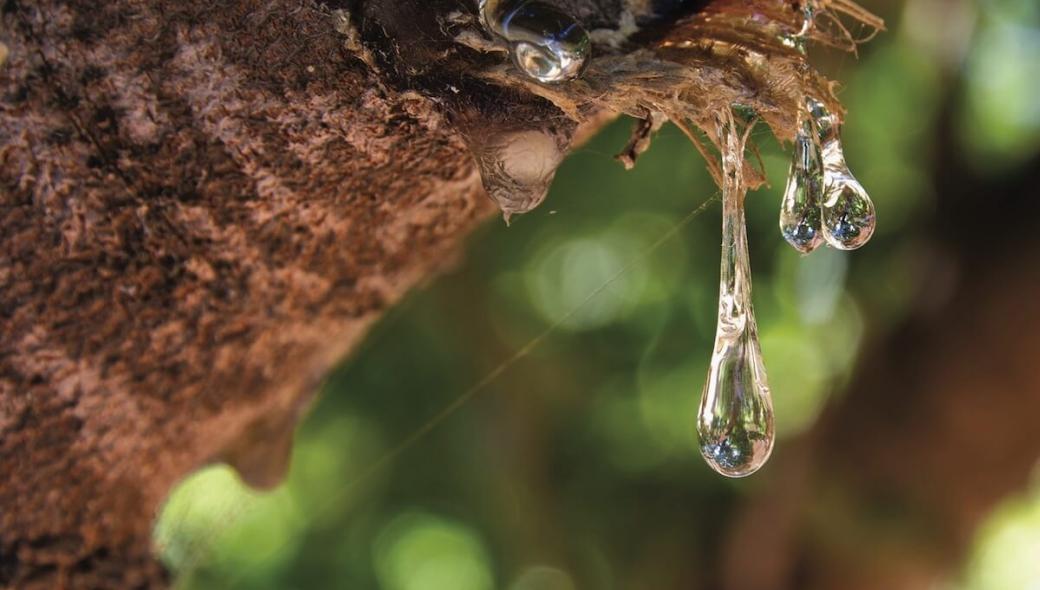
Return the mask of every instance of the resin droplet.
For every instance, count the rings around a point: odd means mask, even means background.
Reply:
[[[555,136],[542,130],[528,129],[504,132],[499,132],[471,139],[470,145],[480,170],[484,187],[489,196],[500,208],[507,223],[513,214],[524,213],[536,207],[544,200],[564,153]]]
[[[831,247],[843,250],[854,250],[866,244],[874,232],[876,224],[876,214],[874,205],[865,189],[852,174],[845,161],[840,138],[840,125],[836,117],[828,112],[820,102],[810,99],[808,104],[820,139],[823,170],[823,197],[821,203],[821,227],[824,238]]]
[[[517,67],[527,75],[543,83],[552,83],[575,79],[581,74],[587,64],[591,49],[591,42],[588,33],[574,18],[552,5],[538,0],[480,0],[481,17],[486,28],[509,43],[511,56]]]
[[[793,247],[803,253],[809,253],[816,249],[823,241],[821,229],[821,205],[823,186],[823,171],[820,149],[812,136],[812,126],[807,121],[802,131],[795,137],[795,151],[790,168],[781,208],[779,224],[784,239]]]
[[[723,233],[718,325],[711,364],[699,407],[697,424],[701,453],[710,466],[721,474],[730,477],[742,477],[754,473],[765,463],[772,451],[774,440],[773,409],[760,348],[751,297],[751,281],[743,203],[746,190],[742,176],[744,143],[731,124],[719,124],[719,139],[722,144],[723,180]]]

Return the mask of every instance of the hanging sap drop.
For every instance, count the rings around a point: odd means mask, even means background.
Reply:
[[[718,324],[713,353],[699,408],[697,424],[701,453],[710,466],[725,477],[743,477],[754,473],[768,460],[774,444],[773,408],[760,348],[751,297],[751,280],[743,202],[746,191],[742,176],[744,145],[731,123],[719,124],[719,140],[722,145],[723,177],[723,232]]]
[[[809,253],[816,249],[824,240],[821,230],[821,204],[823,188],[823,172],[820,149],[812,136],[812,126],[807,121],[801,132],[795,137],[795,151],[789,172],[782,203],[779,224],[784,239],[793,247],[803,253]]]
[[[481,0],[480,11],[484,24],[491,32],[507,41],[510,45],[511,57],[518,68],[527,75],[543,83],[552,83],[575,79],[580,76],[587,64],[591,50],[591,41],[587,32],[574,18],[550,4],[537,0]]]
[[[840,125],[836,117],[827,110],[820,102],[810,99],[808,105],[816,126],[821,146],[823,173],[823,196],[821,204],[821,227],[824,238],[831,247],[843,250],[854,250],[866,244],[874,232],[876,224],[876,214],[874,204],[864,188],[852,174],[845,161],[840,136]]]
[[[488,130],[468,135],[470,147],[478,164],[483,184],[488,195],[500,208],[508,225],[512,215],[525,213],[535,208],[545,199],[557,169],[564,156],[564,151],[554,135],[542,129],[518,129],[492,132]]]
[[[824,147],[825,191],[822,207],[822,224],[824,236],[830,246],[844,250],[854,250],[866,244],[874,232],[876,224],[876,215],[874,205],[862,185],[849,173],[840,150],[840,144],[836,142]]]

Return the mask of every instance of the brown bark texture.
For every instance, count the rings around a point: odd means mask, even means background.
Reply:
[[[324,374],[405,291],[450,261],[461,238],[493,211],[459,127],[469,125],[487,134],[508,117],[557,135],[575,127],[545,100],[464,76],[482,56],[450,41],[443,15],[476,6],[444,1],[333,3],[287,0],[268,2],[6,0],[0,9],[0,208],[0,586],[21,588],[162,586],[167,576],[151,557],[150,528],[155,511],[173,483],[207,461],[228,460],[253,484],[270,485],[283,473],[294,423]],[[570,3],[579,14],[606,23],[619,7],[591,1]]]
[[[518,79],[499,54],[459,41],[460,28],[473,27],[476,3],[451,0],[358,1],[142,0],[5,0],[0,7],[0,377],[0,586],[16,588],[162,587],[168,580],[151,555],[150,528],[157,507],[176,480],[208,461],[227,460],[255,485],[271,485],[283,473],[294,424],[326,372],[405,291],[450,262],[461,239],[492,211],[471,153],[488,137],[520,127],[547,133],[565,151],[576,128],[605,110],[699,124],[708,106],[741,100],[755,108],[779,136],[793,134],[793,111],[808,89],[830,102],[828,83],[805,68],[801,54],[779,46],[777,34],[802,25],[795,4],[777,0],[720,2],[716,18],[686,23],[685,37],[715,41],[694,46],[657,37],[612,44],[615,56],[592,63],[586,81],[559,91]],[[616,26],[623,8],[648,11],[655,2],[611,0],[570,0],[559,3],[591,28]],[[705,3],[672,2],[690,13]]]
[[[137,587],[163,583],[164,573],[152,561],[149,534],[154,511],[172,484],[203,462],[227,457],[261,480],[288,445],[264,444],[288,436],[297,414],[330,366],[347,352],[376,317],[430,271],[449,261],[460,238],[490,212],[466,147],[432,100],[406,88],[392,88],[349,50],[328,9],[305,2],[5,2],[1,39],[10,52],[0,74],[0,183],[2,248],[0,262],[0,587]]]

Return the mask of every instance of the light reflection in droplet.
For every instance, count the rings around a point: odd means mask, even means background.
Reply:
[[[551,4],[537,0],[480,0],[481,17],[487,29],[509,42],[512,59],[522,72],[534,79],[546,83],[555,83],[574,79],[580,76],[587,65],[591,49],[591,42],[587,31],[572,17]]]
[[[773,408],[758,337],[751,297],[751,278],[743,204],[746,188],[743,181],[744,144],[731,120],[718,122],[718,136],[721,144],[723,176],[723,233],[718,325],[710,368],[703,390],[697,421],[701,452],[708,464],[720,474],[730,477],[742,477],[752,474],[764,465],[772,451],[774,440]]]

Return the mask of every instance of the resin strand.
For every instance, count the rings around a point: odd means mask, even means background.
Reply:
[[[718,323],[711,364],[700,402],[697,423],[701,453],[710,466],[725,477],[743,477],[754,473],[768,460],[774,444],[773,408],[760,348],[751,297],[751,280],[743,202],[746,190],[742,174],[744,162],[744,141],[735,127],[728,112],[718,124],[718,134],[721,147],[723,172],[723,231]]]

